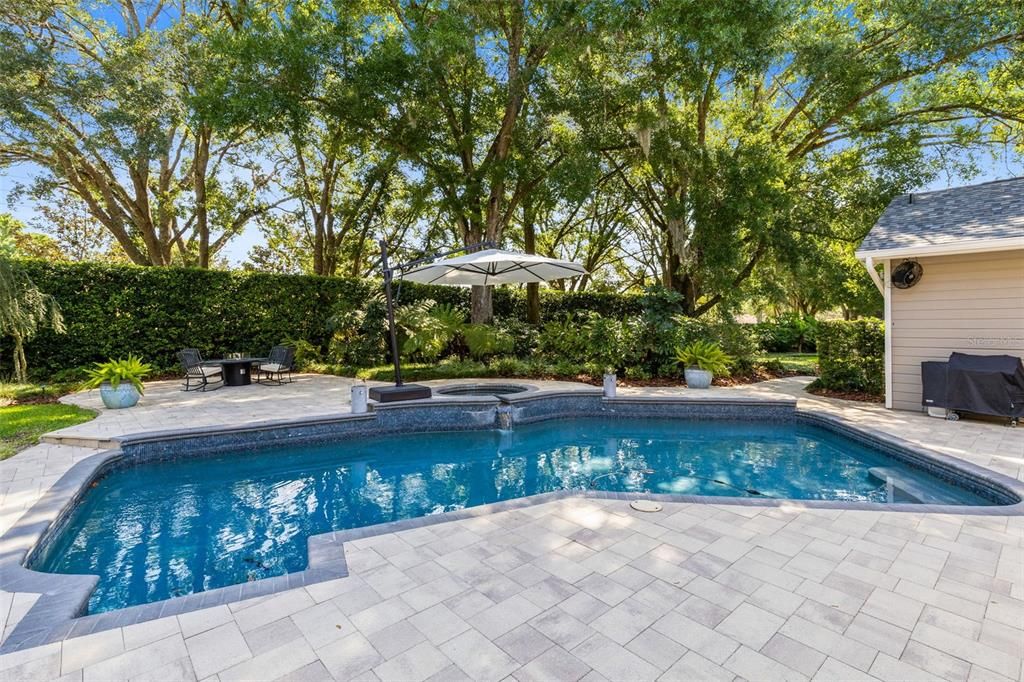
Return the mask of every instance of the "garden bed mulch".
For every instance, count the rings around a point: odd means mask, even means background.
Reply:
[[[739,386],[753,384],[779,378],[805,375],[804,373],[793,371],[781,371],[773,372],[762,367],[758,367],[749,373],[727,377],[716,377],[713,382],[713,386],[722,387]],[[639,380],[619,378],[618,385],[624,387],[684,387],[687,383],[681,378],[656,378]],[[601,385],[601,382],[588,376],[581,376],[573,380],[594,385]]]

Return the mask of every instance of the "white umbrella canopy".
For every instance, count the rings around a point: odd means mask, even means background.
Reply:
[[[586,270],[582,265],[569,261],[496,249],[488,249],[415,267],[399,275],[401,279],[421,283],[461,286],[543,282],[586,274]]]

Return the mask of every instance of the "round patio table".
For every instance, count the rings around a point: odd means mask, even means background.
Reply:
[[[251,384],[251,371],[253,363],[266,361],[266,358],[258,357],[244,357],[242,358],[226,358],[206,360],[203,364],[218,364],[221,366],[223,379],[225,386],[243,386]]]

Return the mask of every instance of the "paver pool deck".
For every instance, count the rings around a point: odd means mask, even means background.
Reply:
[[[714,504],[670,504],[654,515],[635,512],[624,501],[571,498],[524,508],[361,539],[344,545],[350,576],[277,594],[92,634],[0,656],[0,680],[502,680],[725,680],[742,679],[1021,680],[1024,654],[1024,516],[806,509],[797,501],[773,508]],[[47,441],[0,463],[0,533],[10,527],[73,463],[129,433],[335,414],[349,411],[350,379],[300,375],[292,385],[228,388],[204,394],[180,394],[175,382],[152,383],[138,408],[101,412],[97,420],[49,434]],[[806,379],[784,379],[738,388],[713,389],[700,395],[798,395],[801,407],[825,411],[1024,481],[1024,430],[976,421],[948,422],[870,405],[818,398],[802,392]],[[0,631],[7,635],[36,600],[35,594],[5,592],[0,585]],[[620,389],[620,393],[694,395],[684,388]],[[68,402],[99,409],[95,392],[68,396]],[[543,388],[571,388],[580,384],[529,381]]]

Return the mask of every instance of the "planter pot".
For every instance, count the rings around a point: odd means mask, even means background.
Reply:
[[[100,385],[100,394],[103,404],[109,409],[120,409],[132,407],[137,404],[140,398],[140,394],[133,384],[122,382],[116,389],[106,382]]]
[[[713,377],[711,372],[695,368],[685,368],[684,373],[688,388],[694,388],[705,389],[710,387]]]
[[[603,376],[603,397],[612,398],[616,396],[617,375],[614,373],[605,373]]]

